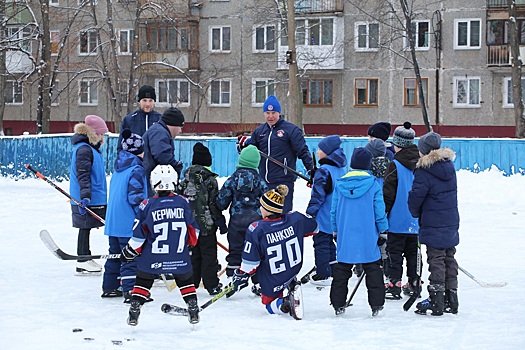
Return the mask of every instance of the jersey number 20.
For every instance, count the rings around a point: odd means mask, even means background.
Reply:
[[[284,260],[282,251],[283,245],[275,245],[267,248],[267,252],[268,256],[275,255],[269,259],[269,263],[270,269],[272,274],[280,273],[286,270],[286,265]],[[297,237],[285,242],[286,256],[291,268],[298,264],[302,261],[302,256],[299,243]]]

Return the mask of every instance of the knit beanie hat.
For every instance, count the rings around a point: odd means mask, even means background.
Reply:
[[[284,202],[285,198],[288,193],[288,187],[282,184],[277,186],[275,190],[272,189],[263,194],[260,199],[260,203],[263,208],[272,213],[279,214],[283,213]]]
[[[127,128],[121,131],[122,139],[121,144],[122,150],[127,151],[135,155],[138,155],[144,152],[143,140],[141,136],[137,134],[132,133],[131,130]]]
[[[89,126],[94,130],[96,134],[104,134],[109,132],[108,128],[104,120],[98,116],[94,115],[87,115],[84,120],[85,124]]]
[[[148,85],[142,85],[144,86],[140,87],[138,94],[138,101],[139,103],[141,99],[146,98],[150,98],[156,101],[156,95],[155,90],[152,86]]]
[[[329,155],[335,151],[340,148],[342,142],[339,136],[337,135],[333,135],[325,137],[319,141],[318,146],[326,155]]]
[[[426,134],[420,137],[420,138],[417,145],[418,149],[421,153],[425,155],[429,153],[433,150],[439,149],[441,146],[441,137],[438,133],[432,132],[430,132]]]
[[[271,95],[270,94],[264,103],[263,108],[263,112],[271,111],[275,111],[276,112],[281,113],[281,106],[279,102],[276,97],[277,96]]]
[[[391,131],[391,124],[387,122],[379,122],[374,124],[368,128],[368,135],[374,137],[378,138],[384,141],[385,141],[389,138]]]
[[[184,117],[181,111],[174,107],[170,107],[172,108],[169,108],[165,111],[164,112],[162,116],[162,120],[166,123],[166,125],[182,127],[184,126]]]
[[[361,147],[358,147],[354,149],[351,159],[351,162],[350,167],[355,170],[357,169],[362,170],[369,170],[371,166],[372,157],[372,153],[365,148]]]
[[[415,132],[411,127],[411,123],[407,121],[403,125],[396,128],[394,132],[392,143],[396,146],[403,148],[407,147],[414,144]]]
[[[249,168],[253,169],[258,170],[259,165],[261,157],[259,152],[257,148],[253,145],[246,146],[248,147],[243,148],[239,156],[237,168]]]
[[[209,149],[200,142],[198,142],[194,145],[193,150],[192,166],[193,165],[197,165],[196,164],[204,166],[211,166],[212,162],[212,157],[210,152]]]
[[[373,139],[364,147],[372,154],[374,158],[379,157],[385,156],[386,152],[386,146],[384,142],[380,139]]]

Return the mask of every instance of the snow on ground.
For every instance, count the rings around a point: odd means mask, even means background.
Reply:
[[[342,316],[336,317],[329,303],[329,287],[319,291],[311,285],[303,286],[305,316],[302,321],[296,321],[285,315],[268,315],[258,299],[247,288],[230,299],[221,299],[201,313],[201,322],[193,328],[185,318],[163,314],[159,307],[165,302],[185,306],[177,289],[170,293],[161,285],[152,288],[153,301],[143,307],[138,326],[133,328],[126,324],[128,308],[120,299],[100,299],[102,277],[74,277],[75,261],[60,261],[51,254],[38,238],[39,231],[47,228],[61,249],[71,254],[76,252],[77,230],[71,227],[71,216],[67,198],[44,181],[38,179],[14,180],[0,177],[1,207],[0,251],[2,291],[0,326],[1,349],[215,349],[346,349],[519,349],[525,347],[525,309],[521,293],[525,290],[523,242],[523,224],[525,220],[525,178],[520,175],[505,177],[496,169],[476,174],[466,171],[458,171],[461,224],[457,257],[459,264],[481,280],[490,282],[507,281],[508,285],[502,288],[483,288],[460,272],[459,314],[439,317],[423,316],[401,310],[403,301],[387,301],[381,317],[371,318],[364,283],[354,298],[354,305]],[[309,190],[301,179],[296,184],[295,209],[304,212],[309,198]],[[99,254],[107,253],[107,241],[102,230],[92,230],[92,253]],[[313,249],[310,237],[306,243],[303,273],[313,267]],[[211,298],[202,288],[198,290],[200,305]],[[219,249],[219,258],[224,265],[224,252]],[[69,183],[63,181],[60,186],[67,191]],[[356,277],[351,277],[350,288],[356,283]],[[429,275],[424,264],[424,280]],[[226,237],[220,236],[220,241],[227,244]],[[72,332],[79,327],[83,332]]]

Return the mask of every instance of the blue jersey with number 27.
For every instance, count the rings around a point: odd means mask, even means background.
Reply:
[[[250,272],[256,268],[262,294],[271,297],[277,297],[282,291],[300,271],[303,263],[303,257],[304,237],[318,231],[316,219],[298,212],[290,212],[277,219],[264,219],[252,223],[247,230],[242,258],[241,271]]]

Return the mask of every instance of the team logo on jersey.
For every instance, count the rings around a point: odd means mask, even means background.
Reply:
[[[254,222],[249,226],[248,230],[249,228],[250,232],[253,232],[258,225],[258,222]]]
[[[278,130],[277,132],[277,136],[279,137],[283,137],[285,133],[284,130],[280,129],[282,130]]]
[[[162,263],[160,262],[154,262],[156,263],[152,263],[151,266],[152,269],[158,269],[162,267]]]

